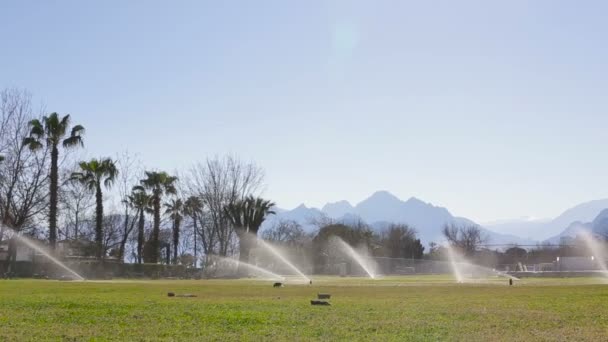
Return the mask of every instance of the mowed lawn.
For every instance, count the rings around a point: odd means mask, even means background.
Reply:
[[[524,280],[509,288],[505,280],[485,282],[480,284],[454,284],[450,279],[441,277],[401,277],[372,281],[356,279],[321,278],[312,285],[288,285],[283,288],[273,288],[271,282],[233,280],[229,281],[166,281],[66,282],[39,280],[0,280],[0,341],[25,341],[29,340],[104,341],[108,340],[139,341],[171,340],[175,341],[238,340],[304,341],[309,340],[347,340],[404,341],[408,340],[519,341],[543,340],[580,341],[608,341],[608,286],[592,279]],[[332,294],[331,307],[310,306],[310,302],[319,292]],[[196,298],[167,298],[169,292],[195,294]]]

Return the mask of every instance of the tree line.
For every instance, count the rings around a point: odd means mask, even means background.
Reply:
[[[132,154],[126,153],[112,157],[75,160],[76,150],[85,146],[86,140],[85,127],[74,123],[70,114],[48,113],[33,108],[31,95],[24,90],[8,89],[0,93],[0,230],[0,243],[14,233],[47,240],[49,249],[55,250],[59,241],[69,241],[72,246],[81,244],[85,254],[89,253],[101,260],[111,256],[121,261],[127,259],[139,263],[181,263],[182,259],[197,260],[199,256],[216,255],[224,256],[235,254],[238,247],[246,259],[248,243],[238,243],[249,233],[256,233],[264,219],[271,214],[273,203],[259,197],[264,175],[262,169],[253,163],[242,161],[234,156],[214,157],[195,164],[180,175],[158,170],[146,170]]]
[[[26,91],[15,89],[0,91],[0,243],[15,233],[45,240],[52,251],[60,241],[69,241],[72,248],[80,248],[80,253],[102,260],[109,257],[117,260],[138,263],[167,263],[197,266],[208,262],[208,255],[229,256],[238,254],[241,261],[248,261],[257,241],[251,236],[257,236],[264,220],[273,213],[274,203],[260,196],[264,180],[264,171],[254,163],[243,161],[234,156],[218,156],[207,158],[180,172],[171,173],[143,167],[136,155],[127,152],[105,157],[80,160],[78,152],[86,145],[86,129],[67,114],[49,113],[33,106],[32,96]],[[426,252],[414,228],[403,224],[390,224],[382,232],[375,232],[360,221],[347,225],[326,219],[316,222],[318,229],[314,234],[306,233],[298,222],[280,221],[262,234],[261,238],[289,246],[297,253],[313,255],[319,263],[333,253],[326,243],[330,235],[338,236],[353,246],[365,246],[372,256],[394,258],[445,258],[442,246],[432,243]],[[482,247],[485,240],[480,227],[447,225],[442,229],[445,240],[468,258],[487,253]],[[551,248],[539,245],[538,252],[525,253],[533,256],[556,254]],[[521,255],[515,248],[505,255]]]
[[[274,203],[259,196],[264,180],[264,171],[254,163],[243,161],[234,156],[213,157],[194,164],[184,171],[171,174],[165,171],[145,169],[134,154],[124,153],[109,157],[77,160],[79,150],[86,145],[86,127],[74,122],[71,115],[54,113],[48,114],[33,108],[31,96],[27,92],[13,89],[1,92],[0,120],[0,217],[2,221],[0,242],[14,232],[46,240],[50,249],[56,249],[59,241],[69,241],[72,246],[81,246],[80,254],[91,255],[100,260],[110,257],[118,260],[139,263],[206,264],[208,255],[226,256],[239,255],[239,261],[248,262],[251,251],[256,248],[256,237],[266,218],[274,213]],[[305,235],[298,223],[281,221],[261,236],[277,243],[287,242],[303,251],[305,242],[315,242],[313,250],[325,248],[321,241],[330,235],[340,236],[353,245],[366,244],[375,255],[397,258],[420,258],[424,250],[413,229],[405,225],[393,225],[379,235],[360,224],[353,228],[331,222],[320,224],[317,236]]]

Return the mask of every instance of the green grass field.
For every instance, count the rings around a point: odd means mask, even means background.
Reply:
[[[509,288],[505,279],[484,281],[478,284],[456,284],[449,278],[438,276],[411,277],[392,277],[374,281],[356,278],[319,278],[311,285],[288,285],[283,288],[273,288],[270,282],[237,280],[217,281],[157,281],[67,282],[36,280],[0,280],[0,341],[54,340],[79,341],[100,341],[113,340],[136,341],[171,340],[179,341],[273,340],[352,340],[401,341],[411,340],[522,341],[526,340],[599,341],[608,340],[608,286],[597,279],[588,278],[524,280]],[[320,292],[332,293],[331,307],[311,306],[309,301]],[[195,294],[196,298],[167,298],[168,291]]]

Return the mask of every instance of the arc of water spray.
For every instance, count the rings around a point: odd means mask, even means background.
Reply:
[[[76,279],[82,281],[86,279],[81,276],[76,272],[68,267],[63,263],[56,258],[49,252],[45,250],[42,246],[40,246],[33,241],[25,237],[20,235],[15,231],[10,228],[7,228],[13,232],[13,238],[15,238],[27,246],[37,251],[41,254],[66,271],[73,275]]]
[[[589,231],[581,229],[579,233],[582,237],[584,241],[587,246],[592,252],[594,257],[602,271],[605,276],[608,276],[608,268],[606,264],[605,255],[601,247]]]
[[[260,267],[244,262],[239,261],[234,259],[217,256],[213,257],[220,261],[223,261],[235,264],[238,268],[239,266],[243,266],[249,269],[262,274],[269,277],[270,279],[275,280],[279,280],[284,281],[285,277],[282,276]]]
[[[502,272],[482,266],[471,263],[466,261],[462,256],[458,255],[452,246],[449,243],[446,248],[448,253],[448,256],[454,277],[455,277],[458,283],[461,283],[465,281],[465,276],[464,278],[462,267],[467,267],[473,269],[482,270],[488,272],[493,273],[499,276],[515,280],[519,280],[519,279],[504,272]],[[457,258],[465,262],[460,262],[456,261]]]
[[[464,278],[460,269],[459,265],[457,265],[455,252],[450,244],[448,244],[446,248],[447,248],[448,256],[454,277],[455,277],[458,283],[462,283],[464,280]]]
[[[302,272],[294,265],[288,260],[278,251],[272,246],[261,239],[258,239],[257,242],[277,257],[277,258],[294,271],[307,282],[311,281],[309,277],[308,277]]]
[[[356,261],[363,269],[368,275],[372,279],[376,279],[375,273],[367,262],[363,258],[360,254],[355,251],[352,247],[340,238],[334,235],[335,240],[340,246],[340,247],[344,249],[346,253]]]

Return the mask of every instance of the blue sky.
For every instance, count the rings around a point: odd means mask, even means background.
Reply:
[[[233,153],[246,160],[254,160],[267,171],[265,195],[287,209],[302,202],[314,206],[342,199],[357,203],[376,190],[387,189],[403,199],[413,196],[449,208],[454,214],[481,221],[523,216],[548,217],[582,201],[608,197],[608,154],[606,150],[608,67],[606,2],[534,1],[313,1],[132,1],[3,1],[0,5],[0,87],[26,87],[50,111],[73,114],[74,120],[87,126],[87,153],[93,156],[112,155],[126,149],[138,153],[147,167],[177,171],[209,156]]]

